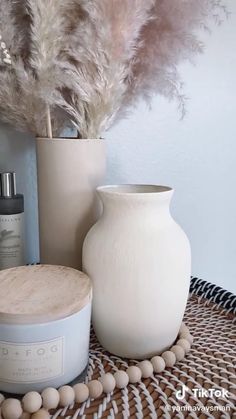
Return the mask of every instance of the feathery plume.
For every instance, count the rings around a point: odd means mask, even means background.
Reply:
[[[149,12],[155,1],[136,0],[132,2],[128,0],[85,0],[75,1],[71,3],[76,12],[71,14],[80,15],[81,19],[73,23],[73,33],[69,33],[65,39],[64,48],[64,71],[67,75],[64,87],[66,87],[66,94],[60,91],[54,91],[50,102],[63,108],[71,117],[78,130],[80,137],[86,138],[100,137],[105,130],[112,124],[121,106],[125,92],[129,68],[127,64],[134,55],[137,41],[142,27],[149,18]]]
[[[152,96],[157,93],[165,97],[170,100],[176,99],[184,116],[185,111],[184,107],[185,103],[182,91],[182,81],[178,72],[178,65],[181,61],[190,60],[196,55],[203,52],[204,46],[197,35],[197,31],[201,28],[209,30],[208,24],[211,17],[217,22],[215,23],[220,23],[220,16],[227,15],[227,11],[220,1],[216,0],[184,0],[180,1],[164,0],[160,0],[155,2],[151,12],[152,19],[150,20],[148,25],[144,26],[141,35],[142,41],[133,60],[129,85],[126,92],[125,102],[124,106],[132,105],[134,98],[143,98],[149,101]]]
[[[36,135],[46,136],[49,110],[54,137],[66,125],[70,122],[78,129],[78,138],[99,138],[117,120],[136,104],[139,98],[150,100],[153,94],[161,94],[170,100],[177,99],[183,113],[184,107],[184,97],[181,90],[182,83],[178,71],[178,64],[183,60],[190,59],[204,50],[197,34],[200,27],[208,30],[210,17],[218,23],[225,10],[220,0],[151,0],[17,0],[13,1],[1,0],[0,5],[0,83],[0,118],[22,130],[29,130]]]

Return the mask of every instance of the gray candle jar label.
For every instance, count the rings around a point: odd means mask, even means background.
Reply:
[[[7,383],[33,383],[41,381],[46,381],[64,375],[64,369],[63,363],[64,353],[64,337],[61,337],[48,341],[33,343],[12,343],[0,341],[0,380]]]

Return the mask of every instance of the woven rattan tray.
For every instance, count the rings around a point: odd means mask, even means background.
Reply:
[[[53,419],[58,418],[76,419],[81,417],[86,419],[109,418],[203,418],[236,418],[236,327],[235,323],[236,297],[216,286],[196,278],[192,278],[189,298],[184,319],[194,337],[194,343],[190,351],[182,362],[178,362],[174,368],[169,368],[160,374],[156,374],[149,379],[145,380],[137,385],[129,385],[125,390],[117,390],[111,395],[92,401],[88,401],[80,406],[75,405],[68,408],[58,410],[53,416]],[[104,372],[114,372],[119,368],[127,368],[127,361],[107,353],[99,344],[93,332],[91,336],[90,356],[87,380],[94,379]],[[182,389],[182,384],[187,387],[184,400],[177,400],[176,391]],[[210,389],[219,390],[215,394],[203,394],[207,390],[211,393]],[[227,391],[226,395],[222,392],[223,388]]]

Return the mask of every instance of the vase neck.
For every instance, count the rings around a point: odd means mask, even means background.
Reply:
[[[174,191],[170,188],[160,186],[144,185],[122,185],[120,186],[107,186],[98,188],[98,193],[103,203],[104,211],[104,215],[110,214],[114,215],[123,212],[127,216],[135,211],[137,212],[149,214],[153,213],[153,215],[169,217],[170,215],[169,209],[171,200]]]

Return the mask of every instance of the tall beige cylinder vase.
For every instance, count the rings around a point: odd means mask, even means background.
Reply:
[[[36,142],[37,158],[38,184],[39,225],[40,247],[40,262],[46,264],[56,264],[81,269],[82,245],[87,232],[99,216],[100,208],[96,198],[95,189],[104,181],[106,164],[105,141],[98,139],[76,139],[60,138],[56,139],[38,138]]]

